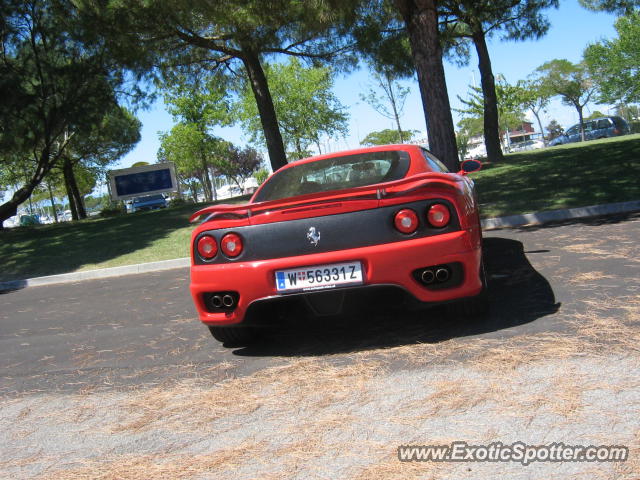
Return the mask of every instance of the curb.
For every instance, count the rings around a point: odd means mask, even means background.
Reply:
[[[509,228],[538,225],[554,222],[599,216],[634,212],[635,211],[640,211],[640,200],[638,201],[632,201],[582,207],[567,209],[555,210],[485,219],[481,221],[482,230],[490,230],[504,228]]]
[[[76,282],[86,280],[97,279],[144,273],[187,267],[190,265],[190,257],[182,258],[116,267],[77,272],[39,277],[24,280],[20,280],[5,282],[0,282],[0,291],[12,290],[36,286],[41,286],[55,284]]]
[[[483,230],[490,230],[538,225],[554,222],[599,216],[634,212],[640,210],[640,201],[633,201],[549,211],[484,219],[481,223]],[[75,282],[86,280],[97,279],[152,272],[186,267],[190,266],[190,257],[124,266],[32,278],[30,279],[5,282],[0,282],[0,292],[20,289],[28,287]]]

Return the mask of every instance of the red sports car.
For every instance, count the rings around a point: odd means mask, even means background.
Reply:
[[[429,151],[416,145],[388,145],[322,155],[288,164],[270,176],[246,205],[214,205],[196,212],[190,219],[204,218],[191,234],[191,292],[201,321],[207,325],[216,339],[225,343],[240,345],[250,340],[261,323],[270,321],[293,305],[302,306],[315,315],[340,313],[349,297],[394,293],[420,304],[451,303],[452,310],[462,314],[474,315],[486,309],[485,284],[481,247],[482,237],[474,182],[465,175],[480,168],[480,162],[471,159],[463,163],[461,172],[452,173]]]

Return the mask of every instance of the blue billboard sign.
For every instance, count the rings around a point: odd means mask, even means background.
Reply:
[[[163,163],[129,168],[128,169],[114,170],[109,172],[111,192],[111,197],[115,200],[123,200],[143,195],[146,195],[177,191],[177,183],[175,173],[175,168],[173,163]]]

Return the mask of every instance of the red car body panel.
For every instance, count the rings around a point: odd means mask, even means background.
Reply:
[[[409,153],[410,165],[403,179],[360,187],[298,196],[262,202],[254,201],[269,180],[256,192],[249,203],[244,205],[215,205],[196,212],[191,219],[204,218],[203,222],[194,229],[191,239],[191,293],[201,321],[210,326],[226,326],[242,324],[251,303],[288,295],[279,294],[276,288],[275,271],[355,261],[360,261],[362,265],[364,285],[389,285],[401,288],[421,302],[440,303],[477,295],[482,291],[483,285],[479,274],[481,267],[481,233],[478,208],[472,181],[462,174],[430,171],[421,147],[410,145],[391,145],[330,154],[303,160],[288,165],[279,171],[312,162],[355,154],[385,151],[400,151]],[[203,262],[195,248],[197,238],[204,232],[242,232],[245,227],[259,228],[271,224],[338,215],[351,214],[379,209],[400,209],[407,203],[433,200],[446,201],[453,208],[459,229],[427,236],[409,237],[385,243],[314,253],[245,260],[242,255],[236,260],[227,258],[222,262]],[[435,289],[427,288],[416,279],[413,272],[419,267],[453,263],[461,265],[462,277],[457,284],[449,288]],[[238,297],[233,309],[228,311],[214,311],[207,307],[205,295],[210,292],[237,291]],[[250,252],[253,246],[247,242],[243,248]],[[422,215],[419,222],[427,222]]]

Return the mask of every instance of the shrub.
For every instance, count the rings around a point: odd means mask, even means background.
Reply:
[[[121,207],[117,206],[111,206],[113,207],[104,208],[100,213],[100,217],[111,217],[119,215],[126,213],[126,210]]]
[[[177,198],[173,198],[168,201],[168,207],[173,207],[185,205],[189,203],[193,203],[190,201],[188,201],[183,198],[175,197]]]

